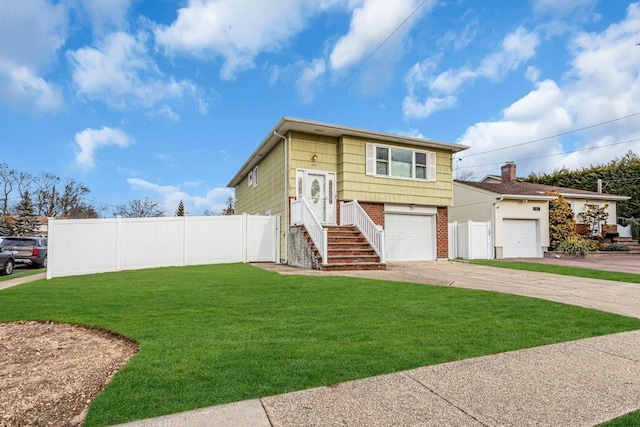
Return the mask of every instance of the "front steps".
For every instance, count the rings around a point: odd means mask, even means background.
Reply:
[[[628,247],[629,249],[629,254],[638,255],[640,255],[640,245],[638,241],[630,237],[614,237],[612,240],[613,243],[616,243],[621,244]]]
[[[382,263],[376,253],[365,238],[355,226],[328,226],[328,255],[327,264],[323,266],[321,257],[309,235],[305,231],[305,235],[321,270],[326,271],[363,270],[386,270],[386,265]]]

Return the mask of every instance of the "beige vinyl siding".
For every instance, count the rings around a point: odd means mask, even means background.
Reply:
[[[499,196],[494,193],[470,187],[454,182],[453,187],[454,206],[448,208],[448,218],[449,222],[458,221],[465,221],[469,220],[479,222],[483,222],[492,221],[492,214],[493,204]]]
[[[248,185],[248,178],[246,175],[237,187],[235,211],[237,215],[243,213],[265,215],[270,210],[270,215],[281,215],[281,230],[285,228],[284,195],[284,144],[279,142],[258,164],[258,185],[255,187]],[[284,254],[284,243],[281,238],[281,254]]]
[[[408,148],[418,150],[436,152],[436,182],[431,182],[385,177],[370,176],[366,175],[366,143],[376,143],[376,141],[350,137],[342,137],[338,146],[338,156],[340,160],[337,179],[338,197],[345,200],[355,199],[366,201],[390,203],[443,206],[450,206],[453,200],[452,191],[452,176],[451,165],[452,153],[449,151],[426,148],[401,144],[382,143],[386,146]]]
[[[530,200],[526,202],[522,200],[504,200],[496,204],[496,210],[495,243],[496,247],[502,247],[504,239],[503,225],[505,219],[531,219],[539,221],[540,239],[540,245],[544,247],[549,247],[549,226],[548,201]],[[539,208],[539,210],[534,210],[534,207]]]
[[[289,196],[295,197],[296,181],[296,169],[318,170],[332,172],[337,172],[338,157],[337,154],[337,138],[320,135],[316,135],[297,132],[291,132],[289,136],[290,143],[289,150],[290,155],[289,186]],[[313,162],[312,157],[313,153],[317,155],[317,160]]]

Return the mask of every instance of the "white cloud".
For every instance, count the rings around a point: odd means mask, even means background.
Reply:
[[[197,186],[195,182],[188,181],[179,185],[160,185],[138,178],[129,178],[127,181],[133,190],[140,192],[143,196],[158,202],[167,216],[171,216],[177,208],[180,201],[182,200],[185,207],[185,211],[192,215],[200,215],[206,210],[216,212],[220,211],[226,206],[226,202],[229,196],[233,194],[233,190],[228,188],[220,187],[207,190],[203,195],[193,195],[186,192],[183,188],[193,188]]]
[[[334,43],[326,59],[315,59],[310,66],[304,68],[295,86],[302,101],[308,103],[312,101],[323,82],[322,79],[327,72],[340,73],[368,60],[368,66],[360,72],[360,89],[367,94],[381,90],[393,77],[393,66],[403,54],[403,45],[418,19],[433,8],[435,1],[399,0],[392,2],[384,0],[354,0],[346,2],[332,2],[331,6],[339,5],[351,12],[349,30]]]
[[[303,29],[305,21],[318,8],[315,1],[282,0],[277,2],[266,0],[189,0],[187,5],[179,10],[177,19],[169,26],[157,26],[155,30],[156,43],[172,53],[184,53],[203,58],[213,53],[223,58],[224,63],[219,75],[225,79],[231,79],[239,72],[254,67],[254,58],[262,52],[277,50]]]
[[[479,78],[485,78],[497,83],[509,73],[517,69],[524,63],[533,57],[540,43],[540,39],[536,33],[527,31],[523,27],[519,27],[513,32],[505,36],[499,50],[486,56],[477,68],[466,66],[459,69],[450,69],[437,75],[432,75],[432,70],[436,69],[437,63],[434,59],[430,58],[414,65],[406,75],[408,93],[403,104],[403,111],[405,118],[416,118],[423,119],[440,110],[451,108],[457,104],[456,95],[466,83]],[[429,94],[424,101],[420,102],[417,93],[424,88]]]
[[[94,33],[98,34],[102,34],[109,29],[120,29],[125,27],[127,23],[126,20],[127,13],[131,5],[131,0],[73,0],[72,3],[87,14],[91,23]]]
[[[319,85],[318,78],[324,74],[326,70],[326,65],[324,59],[318,57],[305,67],[301,75],[296,82],[295,86],[302,102],[307,103],[313,102],[315,95],[315,88]]]
[[[133,143],[133,139],[120,129],[116,128],[103,127],[102,129],[98,129],[88,128],[80,132],[75,135],[75,141],[79,149],[75,159],[77,164],[83,169],[90,170],[95,168],[95,157],[97,149],[110,146],[125,148],[129,146]]]
[[[165,76],[160,70],[149,54],[147,47],[147,38],[142,32],[135,36],[122,32],[116,32],[110,34],[101,41],[97,48],[87,47],[68,53],[73,69],[73,80],[80,94],[92,100],[101,100],[113,108],[123,109],[130,107],[154,108],[165,101],[177,101],[188,95],[195,96],[196,87],[188,81],[177,81],[172,77]],[[159,114],[177,121],[177,115],[164,104],[159,107]]]
[[[51,4],[44,0],[26,0],[22,1],[0,0],[0,101],[14,108],[32,110],[39,112],[58,110],[62,104],[62,92],[57,86],[45,80],[41,73],[55,58],[58,51],[63,45],[67,37],[68,16],[64,4]]]
[[[556,18],[564,17],[570,14],[582,13],[586,11],[589,11],[595,7],[598,1],[596,0],[564,0],[560,1],[556,0],[535,0],[533,3],[533,8],[536,13],[547,13]]]
[[[473,147],[459,155],[464,159],[458,165],[478,171],[479,178],[491,170],[495,173],[499,170],[500,163],[509,160],[518,162],[518,175],[542,171],[551,172],[555,169],[563,167],[574,169],[607,163],[616,157],[621,158],[628,151],[640,152],[640,142],[620,143],[640,138],[640,124],[635,117],[597,126],[565,136],[513,147],[518,144],[613,120],[640,112],[640,48],[635,46],[640,29],[640,5],[634,3],[628,7],[627,17],[622,22],[611,25],[601,33],[578,33],[570,42],[572,56],[571,67],[562,80],[562,85],[547,79],[538,83],[535,89],[504,110],[499,121],[478,123],[468,128],[458,142]]]
[[[333,71],[349,67],[359,62],[373,52],[397,30],[402,34],[406,34],[413,24],[409,23],[399,28],[403,22],[408,19],[415,23],[415,17],[409,18],[420,3],[415,0],[398,0],[391,2],[387,0],[365,0],[360,7],[356,7],[353,11],[349,31],[337,41],[329,57],[329,62]],[[430,9],[432,2],[427,2],[423,9]],[[402,41],[403,36],[395,37],[395,43]]]
[[[405,116],[410,117],[425,118],[430,116],[435,112],[454,107],[457,103],[457,98],[451,95],[443,97],[429,97],[423,102],[418,101],[412,94],[404,98],[402,109]]]

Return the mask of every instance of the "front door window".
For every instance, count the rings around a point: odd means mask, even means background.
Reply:
[[[297,170],[297,185],[296,194],[305,198],[310,206],[314,214],[321,223],[327,223],[331,224],[335,222],[335,206],[334,199],[335,174],[331,172],[319,171]]]

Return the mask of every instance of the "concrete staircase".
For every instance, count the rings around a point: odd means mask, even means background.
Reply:
[[[356,227],[352,226],[327,226],[328,234],[328,259],[326,265],[322,265],[321,257],[310,237],[305,231],[308,242],[323,271],[358,270],[386,270],[386,265],[380,262],[380,259],[374,250],[365,238]]]
[[[636,240],[630,237],[615,237],[612,239],[613,243],[617,243],[626,246],[630,249],[629,254],[638,255],[640,255],[640,243]]]

